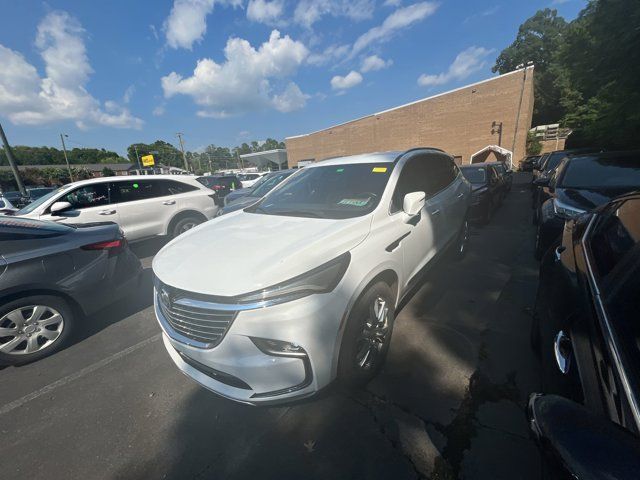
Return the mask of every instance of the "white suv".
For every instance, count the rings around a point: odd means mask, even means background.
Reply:
[[[97,178],[70,183],[38,199],[17,212],[17,216],[55,221],[71,224],[111,221],[119,224],[130,242],[158,235],[176,236],[215,216],[219,208],[215,203],[215,193],[197,181],[195,176],[157,175],[145,175],[143,176],[130,176]]]
[[[281,402],[315,393],[337,377],[348,384],[363,385],[379,371],[389,346],[396,306],[429,265],[451,247],[460,255],[465,252],[468,235],[467,213],[472,189],[448,154],[436,149],[416,149],[405,152],[375,153],[314,163],[296,172],[257,203],[245,209],[225,215],[192,230],[167,244],[152,261],[155,278],[155,312],[164,333],[164,343],[176,366],[199,383],[223,397],[250,404]]]

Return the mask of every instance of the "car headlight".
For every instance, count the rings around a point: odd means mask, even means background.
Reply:
[[[553,202],[554,213],[559,217],[565,219],[572,219],[576,218],[586,211],[566,204],[562,202],[557,199],[554,199]]]
[[[238,296],[234,299],[239,303],[265,303],[270,305],[287,302],[318,293],[327,293],[332,291],[338,284],[346,271],[350,261],[350,253],[346,252],[333,260],[303,274],[286,281],[261,290]]]

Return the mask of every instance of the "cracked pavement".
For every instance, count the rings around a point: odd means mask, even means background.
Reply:
[[[489,226],[473,229],[469,253],[462,262],[440,264],[429,273],[418,290],[397,315],[388,361],[382,372],[363,392],[346,392],[332,386],[313,399],[282,407],[247,407],[218,398],[179,373],[165,353],[151,307],[150,278],[134,301],[120,303],[95,316],[78,342],[55,355],[28,366],[0,369],[0,434],[2,478],[24,478],[199,478],[406,479],[420,478],[540,479],[540,456],[528,435],[525,410],[528,394],[539,387],[538,364],[529,347],[530,308],[534,302],[538,269],[533,257],[533,232],[530,220],[528,174],[517,173],[511,193]],[[153,247],[141,247],[139,252],[148,268]]]

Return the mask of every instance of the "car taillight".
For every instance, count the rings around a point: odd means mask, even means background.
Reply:
[[[222,190],[225,188],[221,185],[214,185],[213,184],[212,189],[217,191]]]
[[[101,250],[118,251],[124,248],[126,244],[126,240],[123,238],[120,239],[95,243],[86,245],[81,247],[84,250]]]

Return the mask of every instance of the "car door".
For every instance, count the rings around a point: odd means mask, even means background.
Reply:
[[[169,194],[163,179],[148,179],[116,180],[111,182],[112,199],[116,204],[120,218],[121,226],[128,239],[132,241],[163,234],[165,233],[165,227],[178,210],[177,201]]]
[[[442,206],[437,198],[429,204],[426,202],[419,216],[407,222],[403,210],[403,201],[406,194],[420,191],[424,192],[427,198],[434,193],[431,186],[429,163],[429,154],[416,154],[406,160],[401,169],[394,191],[390,209],[392,228],[398,231],[398,237],[403,239],[401,243],[405,276],[402,291],[413,280],[420,271],[437,252],[437,236],[442,228],[443,217]]]
[[[600,302],[596,302],[597,321],[592,327],[592,347],[595,353],[595,368],[604,402],[605,411],[612,420],[637,433],[640,429],[640,326],[638,322],[638,312],[640,308],[640,231],[640,199],[632,199],[617,205],[597,222],[593,229],[593,234],[587,241],[587,251],[592,263],[591,272],[593,284],[598,289]]]
[[[108,182],[97,182],[80,186],[69,191],[57,198],[56,202],[67,202],[71,205],[71,209],[52,214],[50,209],[51,205],[39,216],[40,219],[54,221],[69,224],[78,224],[109,221],[120,223],[120,218],[117,207],[111,202],[109,185]]]
[[[429,188],[433,193],[428,200],[429,204],[439,203],[442,210],[442,229],[438,245],[441,250],[456,238],[466,214],[469,188],[462,178],[457,167],[451,158],[445,155],[434,155],[430,160],[430,174],[431,180]]]
[[[488,186],[492,201],[492,204],[495,206],[499,205],[501,197],[502,191],[502,187],[500,178],[498,173],[492,165],[487,166],[488,180]]]

